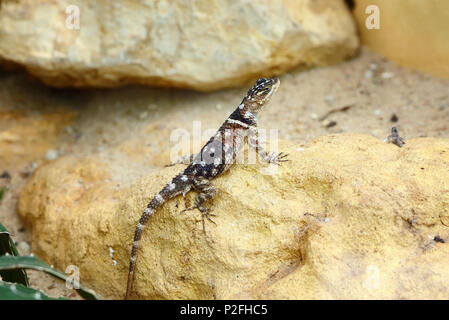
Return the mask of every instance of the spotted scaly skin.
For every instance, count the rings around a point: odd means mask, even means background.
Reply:
[[[256,150],[261,158],[270,163],[280,164],[281,162],[288,161],[285,154],[268,153],[258,144],[257,124],[258,114],[267,103],[278,88],[280,83],[279,78],[260,78],[248,92],[240,104],[204,146],[199,153],[190,157],[192,161],[182,173],[174,177],[171,182],[162,189],[150,202],[142,215],[136,228],[131,254],[126,294],[125,299],[129,298],[132,290],[137,254],[142,233],[145,225],[158,208],[170,199],[181,194],[186,195],[191,189],[199,193],[195,200],[194,206],[183,211],[197,208],[202,213],[203,229],[204,231],[204,219],[210,220],[210,209],[204,206],[204,202],[211,199],[216,195],[217,191],[210,181],[225,172],[235,161],[237,155],[243,148],[246,137],[250,147]]]

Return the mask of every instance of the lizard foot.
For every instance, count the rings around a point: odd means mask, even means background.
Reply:
[[[286,157],[289,155],[283,152],[282,152],[278,154],[274,153],[271,153],[267,158],[267,162],[274,164],[280,165],[283,162],[291,161]]]
[[[201,219],[203,230],[203,231],[206,235],[205,225],[205,221],[206,219],[212,223],[216,225],[216,222],[211,219],[210,217],[216,217],[216,215],[211,213],[210,212],[210,208],[208,208],[202,205],[194,205],[194,206],[184,209],[180,212],[182,213],[186,211],[197,209],[201,212],[202,219]]]

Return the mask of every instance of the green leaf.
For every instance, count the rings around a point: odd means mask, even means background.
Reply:
[[[39,271],[43,271],[49,274],[62,280],[66,281],[68,277],[67,275],[53,268],[44,262],[37,258],[33,256],[0,256],[0,270],[7,270],[21,268],[38,270]],[[101,298],[97,295],[91,290],[80,284],[79,283],[79,288],[74,288],[80,295],[82,297],[89,300],[96,300]]]
[[[59,298],[57,299],[48,297],[43,293],[37,290],[32,288],[26,287],[20,284],[11,283],[0,281],[0,300],[61,300],[65,298]]]
[[[15,256],[19,256],[17,249],[9,233],[5,227],[0,224],[0,256],[7,254]],[[16,269],[14,270],[0,270],[0,274],[1,278],[5,281],[23,284],[24,286],[29,286],[28,278],[25,269]]]

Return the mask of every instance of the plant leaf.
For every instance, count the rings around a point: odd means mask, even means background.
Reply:
[[[62,280],[66,281],[68,277],[67,275],[59,271],[37,258],[33,256],[0,256],[0,270],[7,270],[21,268],[38,270],[43,271],[49,274]],[[80,284],[79,283],[79,288],[74,288],[80,295],[82,297],[89,300],[94,300],[101,299],[96,293],[91,290]]]
[[[5,227],[0,224],[0,256],[7,254],[15,256],[19,256],[17,249],[9,233]],[[1,278],[5,281],[23,284],[24,286],[29,286],[28,278],[25,269],[17,269],[15,270],[0,270],[0,274]]]
[[[3,300],[66,300],[63,298],[51,298],[47,296],[43,293],[37,290],[32,288],[26,287],[20,284],[11,283],[0,281],[0,299]]]

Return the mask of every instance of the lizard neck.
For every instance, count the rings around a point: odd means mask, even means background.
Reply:
[[[258,118],[258,112],[254,112],[254,110],[258,110],[250,102],[244,99],[241,103],[234,111],[229,118],[232,119],[237,120],[249,125],[253,125],[257,124]]]

